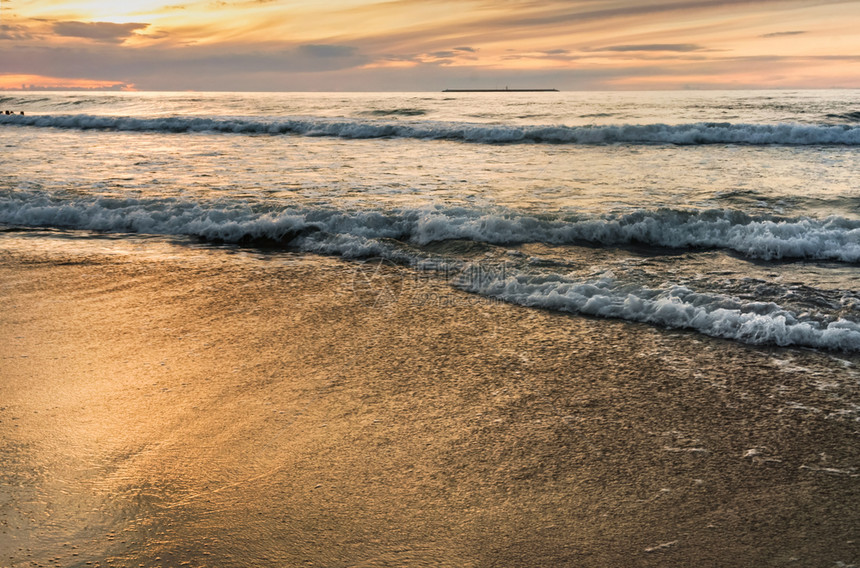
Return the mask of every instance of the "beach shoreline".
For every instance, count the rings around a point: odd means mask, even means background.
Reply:
[[[859,356],[753,346],[640,324],[548,312],[476,297],[394,265],[350,262],[329,257],[173,245],[160,241],[91,241],[34,247],[31,240],[6,236],[0,244],[0,362],[0,459],[5,465],[0,492],[0,566],[77,565],[212,566],[820,566],[860,563],[860,424],[857,419]]]

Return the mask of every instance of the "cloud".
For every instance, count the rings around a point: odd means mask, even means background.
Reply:
[[[297,51],[302,54],[312,57],[327,58],[340,58],[353,56],[356,52],[356,48],[350,46],[326,44],[306,44],[298,46]]]
[[[808,32],[804,31],[784,31],[782,32],[775,32],[762,35],[758,37],[766,38],[770,38],[788,36],[798,35],[803,34]]]
[[[634,44],[632,45],[620,45],[610,46],[589,50],[590,51],[632,52],[664,51],[675,52],[687,52],[698,51],[704,49],[703,47],[695,44]]]
[[[349,57],[319,57],[297,47],[266,52],[197,46],[185,48],[150,47],[133,49],[105,44],[92,44],[73,48],[13,47],[4,58],[4,71],[23,74],[38,68],[46,76],[87,78],[105,82],[110,85],[129,84],[144,90],[312,90],[345,90],[436,91],[445,88],[477,88],[545,86],[566,90],[620,88],[679,88],[687,85],[698,86],[746,87],[756,84],[754,78],[738,83],[735,78],[740,70],[751,77],[757,75],[775,86],[813,86],[820,76],[802,77],[798,70],[856,69],[860,62],[860,56],[781,57],[777,56],[737,57],[687,63],[677,66],[661,59],[659,64],[639,60],[635,65],[617,66],[600,65],[589,67],[576,66],[548,69],[491,69],[478,66],[452,66],[439,61],[412,61],[408,67],[365,67],[374,60],[355,48]],[[847,79],[830,81],[828,85],[852,87],[860,86],[855,72]],[[786,79],[774,80],[775,73],[785,75]],[[27,81],[37,85],[45,82]]]
[[[417,5],[427,8],[429,16],[406,25],[359,29],[347,36],[376,52],[390,52],[407,46],[416,53],[431,53],[438,50],[450,50],[449,38],[456,37],[459,45],[480,47],[482,57],[486,57],[503,42],[510,45],[523,44],[517,51],[526,51],[526,41],[535,49],[561,47],[570,49],[582,45],[627,42],[616,38],[640,37],[641,43],[687,44],[706,34],[709,38],[741,25],[745,15],[757,18],[764,14],[773,14],[769,23],[783,11],[805,5],[803,0],[623,0],[543,0],[505,0],[503,9],[489,11],[485,0],[461,0],[455,4],[452,0],[389,0],[380,4],[405,21],[405,15]],[[824,6],[845,4],[845,0],[817,0],[818,11],[825,11]],[[379,18],[379,11],[366,8],[355,15]],[[768,29],[760,27],[754,33],[765,33]]]
[[[438,64],[454,64],[456,59],[473,61],[477,59],[473,54],[477,53],[477,49],[469,47],[456,47],[454,48],[435,51],[419,54],[415,54],[407,56],[402,59],[417,62]],[[385,59],[392,60],[391,55],[382,57]]]
[[[109,84],[102,84],[92,87],[82,87],[64,83],[59,79],[60,84],[56,85],[48,84],[23,84],[10,89],[0,89],[1,90],[14,90],[37,91],[128,91],[134,89],[133,85],[121,83]]]
[[[83,38],[105,43],[122,43],[136,31],[146,28],[150,24],[142,23],[131,23],[121,24],[106,22],[58,21],[53,24],[54,33],[61,36]]]
[[[45,11],[17,14],[0,25],[0,46],[5,50],[3,76],[14,67],[24,72],[132,83],[142,89],[261,90],[332,89],[391,90],[446,87],[545,84],[562,88],[612,88],[627,76],[662,88],[695,77],[697,84],[712,84],[703,78],[741,76],[752,60],[721,59],[722,55],[768,56],[774,43],[755,39],[799,35],[797,52],[824,55],[860,53],[860,41],[851,35],[850,16],[860,16],[860,2],[836,0],[509,0],[497,3],[474,0],[343,0],[321,8],[310,2],[277,2],[270,0],[163,0],[168,6],[129,18],[151,24],[86,23],[70,12],[46,20]],[[826,84],[856,85],[860,72],[855,64],[843,71],[818,61],[792,59],[755,69],[771,78],[783,73],[785,85],[807,85],[826,71],[836,78]],[[804,22],[815,22],[816,32],[801,36]],[[821,45],[822,34],[830,34],[835,40]],[[14,0],[18,6],[37,2]],[[8,11],[7,0],[3,0],[4,16]],[[762,85],[778,84],[772,78]]]
[[[735,6],[744,7],[757,4],[761,7],[774,4],[784,4],[799,3],[803,0],[759,0],[755,3],[748,0],[723,0],[641,1],[616,2],[607,7],[599,7],[601,2],[547,2],[530,16],[526,12],[512,11],[510,16],[501,16],[494,19],[475,22],[471,24],[481,27],[509,27],[518,28],[571,23],[581,23],[590,21],[647,16],[658,16],[669,17],[669,13],[694,12],[704,10],[722,10]],[[840,4],[851,0],[823,0],[824,3]],[[589,9],[591,5],[599,8]]]
[[[111,44],[98,43],[85,46],[68,47],[17,46],[4,56],[4,73],[9,74],[33,73],[36,69],[42,76],[82,78],[126,84],[133,83],[143,89],[171,89],[174,83],[178,89],[232,89],[245,90],[262,89],[267,80],[277,80],[279,84],[295,73],[313,74],[361,67],[371,61],[354,47],[319,44],[313,44],[263,51],[251,48],[240,50],[235,47],[195,46],[181,48],[152,46],[136,48],[120,47]]]
[[[532,60],[541,61],[564,62],[570,62],[582,59],[587,56],[573,54],[570,50],[562,49],[547,50],[532,52],[515,52],[502,56],[502,60],[507,61],[515,61]]]
[[[26,27],[18,25],[0,25],[0,40],[23,40],[32,39],[32,35]]]

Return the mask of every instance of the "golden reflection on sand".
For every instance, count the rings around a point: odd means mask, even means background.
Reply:
[[[857,422],[827,418],[828,412],[857,394],[844,384],[846,366],[824,355],[797,351],[789,357],[844,385],[829,393],[818,392],[776,363],[785,353],[639,325],[555,314],[475,299],[429,279],[403,281],[394,300],[373,308],[351,289],[357,265],[329,258],[243,254],[139,242],[134,254],[110,254],[128,243],[77,244],[38,251],[8,238],[0,262],[0,363],[0,552],[0,565],[207,566],[636,566],[770,564],[827,565],[859,559]],[[382,266],[380,276],[404,279],[402,267]],[[818,411],[787,410],[789,400]],[[416,293],[438,301],[414,303]]]

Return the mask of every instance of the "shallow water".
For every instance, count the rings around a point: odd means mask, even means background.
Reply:
[[[756,344],[792,345],[847,351],[860,350],[860,316],[856,292],[856,268],[860,258],[860,134],[853,91],[449,94],[7,93],[0,103],[26,115],[0,116],[0,140],[7,161],[0,177],[0,223],[13,228],[46,228],[163,236],[190,236],[217,243],[236,243],[357,258],[381,257],[422,271],[431,264],[462,271],[478,262],[485,273],[505,274],[505,281],[458,282],[471,292],[522,304],[682,328]]]

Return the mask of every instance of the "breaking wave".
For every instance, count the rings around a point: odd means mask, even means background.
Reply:
[[[643,211],[618,217],[540,218],[501,210],[491,213],[475,209],[434,207],[385,211],[352,211],[329,209],[277,209],[244,203],[213,202],[205,204],[173,199],[52,198],[19,192],[0,196],[0,223],[5,225],[196,237],[212,242],[266,245],[353,258],[379,256],[416,266],[426,260],[421,247],[437,241],[463,239],[492,244],[537,242],[615,245],[635,242],[662,247],[720,247],[763,259],[788,258],[818,258],[860,263],[860,222],[835,217],[823,220],[807,218],[780,220],[756,219],[735,211]],[[454,284],[470,292],[528,306],[695,330],[708,335],[750,343],[860,351],[860,324],[837,316],[799,315],[773,302],[744,302],[718,292],[701,293],[678,285],[650,287],[615,279],[611,274],[587,279],[572,274],[513,272],[488,279]]]
[[[391,137],[495,144],[503,143],[606,144],[616,143],[697,145],[706,144],[779,145],[860,145],[860,125],[742,124],[706,122],[674,125],[661,124],[588,126],[508,125],[491,125],[463,122],[362,120],[306,117],[274,119],[244,118],[178,117],[149,118],[87,115],[0,115],[0,124],[34,127],[46,127],[67,129],[178,133],[203,132],[214,133],[325,136],[358,139],[387,138]]]
[[[731,339],[755,345],[795,346],[847,351],[860,351],[860,324],[841,318],[834,321],[819,321],[809,318],[804,319],[772,302],[745,302],[720,294],[695,292],[684,286],[668,286],[663,289],[634,287],[614,279],[611,275],[588,281],[576,281],[558,274],[536,275],[516,274],[486,282],[471,282],[461,286],[468,291],[526,306],[653,324],[670,328],[691,329],[710,336]]]
[[[688,211],[668,209],[635,212],[618,216],[544,217],[524,215],[508,210],[489,211],[459,207],[432,207],[409,209],[355,211],[326,208],[278,208],[226,202],[198,203],[176,199],[52,198],[25,192],[15,192],[0,197],[0,223],[30,227],[51,227],[116,232],[193,236],[222,242],[265,241],[288,243],[301,248],[311,244],[295,241],[313,234],[314,244],[340,242],[331,252],[349,253],[350,244],[392,239],[418,246],[451,239],[464,239],[498,245],[540,242],[551,244],[588,244],[604,246],[642,245],[678,249],[726,249],[757,260],[810,259],[860,263],[860,221],[833,216],[822,220],[805,217],[783,219],[754,217],[735,210]]]

